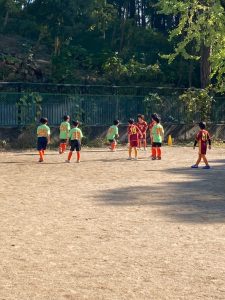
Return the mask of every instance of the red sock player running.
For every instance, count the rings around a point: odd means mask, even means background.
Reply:
[[[77,121],[73,121],[72,123],[73,127],[70,131],[69,134],[70,150],[70,151],[68,155],[68,159],[65,161],[68,163],[70,163],[71,157],[72,159],[73,151],[76,150],[77,154],[77,163],[80,163],[80,157],[81,145],[81,141],[83,137],[82,131],[78,128],[79,124],[79,122]]]
[[[192,168],[198,168],[199,165],[202,159],[204,161],[205,165],[203,168],[204,169],[210,169],[210,167],[208,161],[206,157],[207,148],[207,144],[209,144],[209,149],[211,149],[211,139],[209,134],[207,130],[205,130],[206,126],[206,123],[204,122],[200,122],[199,124],[200,130],[196,136],[195,142],[194,145],[194,150],[196,146],[198,143],[199,153],[198,158],[195,164],[195,165],[192,166]]]
[[[107,135],[107,139],[110,144],[110,150],[114,152],[115,150],[116,152],[117,140],[119,136],[118,128],[119,124],[119,120],[114,120],[113,124],[108,130]]]
[[[152,129],[156,123],[153,118],[159,116],[155,113],[151,115],[152,120],[151,121],[149,124],[150,137],[150,141],[151,145],[151,147],[153,142],[152,133]],[[152,149],[151,152],[152,150],[151,157],[153,157],[153,147],[150,149]]]
[[[59,135],[60,141],[59,150],[59,154],[63,154],[66,150],[68,139],[68,137],[70,129],[70,125],[69,120],[70,122],[70,117],[67,115],[66,114],[63,118],[63,121],[60,126],[60,137]]]
[[[154,114],[153,119],[155,122],[155,124],[152,129],[152,160],[157,160],[155,159],[161,160],[162,153],[161,152],[161,148],[164,136],[164,131],[163,127],[160,123],[160,119],[159,116],[155,115]]]
[[[137,115],[138,122],[136,124],[137,126],[141,132],[142,134],[142,138],[140,134],[139,136],[139,144],[138,146],[140,150],[141,146],[145,147],[144,148],[144,151],[146,151],[147,145],[146,137],[146,133],[148,128],[148,124],[147,123],[144,119],[144,115],[138,114],[138,117]]]

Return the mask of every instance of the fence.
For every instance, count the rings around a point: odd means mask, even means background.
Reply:
[[[42,98],[42,115],[48,117],[50,125],[58,125],[64,114],[70,114],[74,119],[78,119],[87,125],[108,125],[112,123],[113,119],[117,118],[123,123],[127,123],[128,118],[133,117],[134,119],[139,112],[148,115],[153,112],[157,112],[161,115],[163,122],[180,123],[185,123],[187,119],[184,105],[179,101],[179,95],[184,91],[171,89],[151,89],[151,95],[153,95],[153,100],[146,104],[145,96],[149,91],[137,88],[132,90],[126,88],[126,92],[120,87],[104,87],[105,94],[100,94],[101,88],[97,86],[94,94],[94,88],[82,87],[82,89],[77,90],[72,93],[56,93],[39,93]],[[30,123],[30,120],[34,120],[36,113],[36,108],[34,104],[30,106],[22,108],[18,106],[19,99],[31,89],[19,92],[11,91],[0,92],[0,126],[11,126],[26,125]],[[225,120],[225,99],[220,96],[212,106],[211,121],[215,123],[223,123]],[[163,96],[163,103],[154,102],[154,92]],[[199,120],[199,112],[193,112],[193,120]],[[126,95],[126,93],[133,91],[133,94]]]

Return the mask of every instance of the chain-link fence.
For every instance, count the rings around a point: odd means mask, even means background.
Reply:
[[[23,105],[20,100],[24,95],[28,95],[32,92],[38,92],[42,99],[41,104],[41,115],[48,117],[50,125],[58,125],[61,121],[63,115],[68,114],[74,119],[78,119],[86,125],[110,125],[116,117],[123,123],[127,123],[128,118],[136,118],[137,114],[141,113],[146,115],[146,119],[150,118],[151,113],[156,112],[160,114],[163,122],[168,122],[178,124],[187,123],[187,115],[184,104],[179,100],[179,96],[185,90],[179,89],[157,88],[125,87],[80,86],[57,86],[53,85],[43,86],[34,85],[30,84],[24,88],[22,82],[18,87],[18,82],[16,86],[9,85],[4,86],[5,91],[1,91],[4,85],[0,84],[0,126],[9,126],[28,125],[37,115],[37,108],[34,103]],[[212,123],[225,123],[225,98],[221,97],[216,97],[212,107],[210,119]],[[192,121],[199,121],[199,112],[193,110],[192,115]],[[50,89],[52,93],[48,93],[46,89]],[[145,95],[149,95],[147,99]]]

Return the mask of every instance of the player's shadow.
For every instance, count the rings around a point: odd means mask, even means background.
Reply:
[[[124,188],[114,189],[104,191],[98,195],[98,200],[107,205],[120,206],[135,206],[142,207],[149,206],[150,211],[155,215],[163,215],[167,218],[176,222],[199,223],[208,223],[225,222],[225,167],[220,165],[210,170],[206,170],[198,169],[198,170],[175,168],[161,171],[161,176],[165,176],[163,182],[168,181],[165,179],[176,174],[184,175],[187,179],[184,181],[170,181],[166,184],[158,184],[156,185],[150,181],[148,186],[128,186]]]

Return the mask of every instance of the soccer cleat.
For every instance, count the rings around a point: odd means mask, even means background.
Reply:
[[[132,160],[132,158],[130,157],[128,157],[127,160]]]
[[[39,159],[39,161],[40,163],[44,161],[43,159]]]
[[[161,160],[161,157],[157,157],[158,160]]]
[[[80,163],[80,160],[75,161],[78,163]]]
[[[70,160],[67,160],[64,162],[69,163],[70,163]]]
[[[210,166],[208,164],[207,166],[205,166],[201,169],[210,169]]]
[[[193,169],[197,169],[198,167],[198,165],[192,165],[191,168]]]
[[[136,161],[139,159],[136,157],[133,159]]]
[[[152,156],[152,160],[156,160],[156,157]]]

